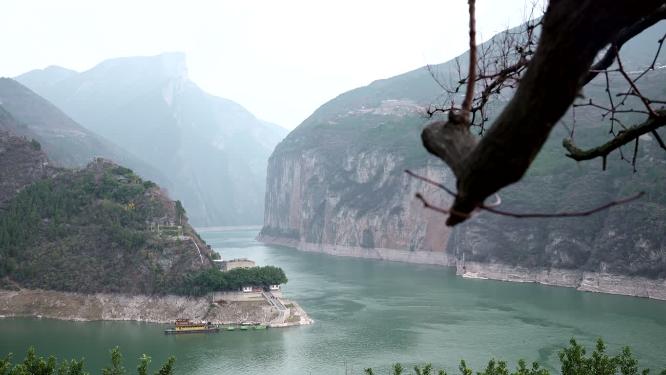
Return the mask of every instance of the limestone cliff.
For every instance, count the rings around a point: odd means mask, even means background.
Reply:
[[[446,205],[447,197],[436,189],[408,176],[404,171],[408,169],[435,180],[445,181],[451,179],[450,172],[437,161],[428,157],[422,150],[410,146],[418,137],[421,108],[412,101],[385,100],[376,108],[363,107],[346,113],[320,117],[318,112],[308,120],[318,130],[298,129],[279,145],[269,161],[265,217],[261,238],[267,241],[289,240],[304,248],[315,250],[311,245],[322,245],[319,250],[334,252],[355,249],[359,256],[388,258],[392,255],[375,256],[372,249],[397,249],[415,252],[421,251],[443,253],[449,232],[442,224],[440,215],[424,209],[413,197],[418,192],[427,194],[439,204]],[[384,132],[403,133],[395,139],[385,139],[370,148],[355,140],[382,137]]]

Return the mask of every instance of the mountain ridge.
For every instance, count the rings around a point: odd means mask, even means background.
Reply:
[[[59,81],[48,87],[39,87],[38,93],[49,99],[84,126],[137,155],[174,182],[168,188],[187,208],[192,221],[197,225],[243,225],[260,223],[263,217],[263,201],[267,160],[273,148],[287,132],[284,128],[258,119],[238,103],[206,93],[187,77],[185,55],[180,52],[153,56],[120,58],[105,61],[88,70]],[[24,82],[34,81],[29,73],[16,78]]]

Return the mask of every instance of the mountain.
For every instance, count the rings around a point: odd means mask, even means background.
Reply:
[[[608,171],[602,171],[598,162],[578,163],[566,157],[560,141],[569,134],[561,125],[553,133],[524,180],[502,191],[503,208],[517,212],[552,212],[578,210],[607,202],[643,190],[648,194],[639,202],[613,208],[589,217],[545,220],[522,220],[483,213],[452,230],[444,226],[445,216],[425,209],[413,196],[418,191],[438,206],[448,207],[452,201],[443,192],[405,175],[405,168],[455,188],[454,176],[441,161],[427,154],[420,141],[420,132],[428,120],[424,110],[431,104],[440,104],[442,91],[425,67],[392,78],[380,80],[340,95],[319,108],[277,146],[269,161],[264,225],[260,240],[331,254],[457,266],[459,273],[466,276],[540,282],[620,293],[666,298],[666,193],[666,156],[651,136],[642,137],[637,173],[621,161],[609,161]],[[648,51],[654,52],[655,42],[664,34],[666,23],[660,23],[623,48],[625,66],[633,68],[649,63],[653,55],[643,56]],[[582,145],[600,143],[607,138],[608,127],[598,127],[599,116],[581,107],[577,112],[576,140]],[[666,69],[659,68],[644,85],[647,96],[663,97]],[[455,60],[431,68],[445,80],[457,78]],[[586,95],[597,98],[607,96],[601,77],[585,90]],[[500,101],[494,104],[490,118],[496,116],[504,103]],[[639,277],[641,281],[627,281],[621,277]],[[663,56],[657,66],[665,65]]]
[[[54,105],[31,90],[14,80],[6,78],[0,78],[0,116],[9,116],[13,119],[5,124],[6,130],[10,130],[15,134],[35,139],[40,143],[52,163],[58,166],[72,168],[83,167],[97,157],[104,157],[134,168],[139,173],[146,178],[163,181],[164,185],[168,187],[171,183],[155,169],[131,154],[78,124]]]
[[[3,116],[2,110],[0,107],[0,176],[5,176],[0,181],[0,211],[4,207],[6,203],[25,187],[38,180],[52,176],[55,172],[53,168],[49,166],[48,159],[41,149],[41,145],[35,141],[29,141],[25,138],[16,136],[7,130],[6,125],[9,119]]]
[[[155,56],[123,58],[108,60],[85,72],[65,75],[34,71],[18,76],[17,80],[24,83],[55,104],[82,125],[141,158],[156,168],[174,184],[169,187],[172,195],[182,201],[195,225],[225,225],[258,224],[262,220],[267,160],[274,147],[286,135],[286,130],[258,119],[237,103],[208,94],[187,78],[186,57],[178,52]]]
[[[44,69],[34,70],[24,74],[23,84],[34,89],[36,91],[41,91],[46,88],[55,84],[60,81],[78,74],[76,71],[57,66],[50,66]]]
[[[14,288],[44,289],[83,293],[114,292],[133,294],[162,294],[181,288],[189,273],[212,268],[212,253],[188,223],[183,209],[178,203],[170,200],[158,186],[151,182],[142,180],[129,169],[100,158],[94,160],[84,168],[75,170],[49,167],[45,153],[39,149],[39,143],[2,131],[0,138],[0,289]]]

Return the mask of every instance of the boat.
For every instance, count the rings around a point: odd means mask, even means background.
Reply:
[[[233,326],[229,326],[224,330],[229,331],[233,331],[237,328]]]
[[[256,330],[263,330],[267,329],[267,326],[266,325],[258,324],[259,325],[255,325],[254,328]]]
[[[166,334],[177,334],[200,333],[215,333],[219,332],[219,327],[208,322],[203,321],[198,323],[194,322],[189,319],[177,319],[174,324],[174,328],[168,329],[163,332]]]

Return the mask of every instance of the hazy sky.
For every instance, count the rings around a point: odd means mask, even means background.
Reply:
[[[443,62],[463,52],[467,44],[467,0],[325,0],[275,0],[271,1],[237,0],[202,1],[134,0],[97,1],[93,0],[3,0],[0,9],[0,76],[14,76],[32,69],[58,65],[79,71],[88,69],[105,59],[125,56],[152,55],[170,51],[181,51],[187,54],[190,78],[208,92],[236,101],[261,118],[292,129],[323,103],[345,91],[431,63]],[[477,4],[477,21],[481,39],[486,39],[505,28],[521,23],[526,14],[526,0],[479,0]]]

